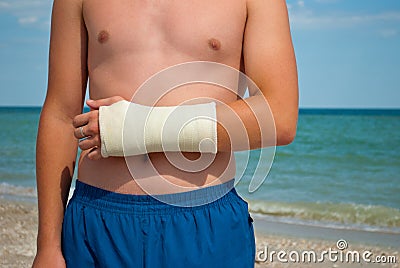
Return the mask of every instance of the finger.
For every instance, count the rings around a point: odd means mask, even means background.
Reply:
[[[89,107],[91,110],[97,110],[99,107],[96,101],[94,100],[89,99],[89,100],[86,101],[86,103]]]
[[[84,132],[86,136],[95,136],[100,134],[99,129],[98,113],[93,113],[90,118],[89,121],[88,125],[84,127]]]
[[[99,109],[100,106],[108,106],[119,101],[124,100],[121,96],[113,96],[113,97],[101,99],[95,100],[91,100],[91,99],[86,101],[87,105],[92,109]]]
[[[83,126],[87,124],[89,120],[90,112],[89,113],[85,113],[81,114],[78,115],[73,118],[73,122],[72,123],[75,128],[77,128],[81,126]]]
[[[84,127],[83,131],[86,137],[87,136],[91,136],[98,133],[99,132],[98,128],[98,117],[99,113],[98,110],[94,110],[87,113],[76,116],[73,120],[73,126],[76,128],[74,134],[75,132],[75,137],[79,138],[83,138],[82,131],[81,133],[80,127]]]
[[[78,139],[82,139],[88,137],[92,137],[90,138],[96,137],[98,138],[100,134],[99,128],[98,121],[92,120],[94,121],[89,122],[87,125],[79,127],[74,130],[74,136]]]
[[[99,136],[94,136],[96,137],[92,137],[79,141],[79,148],[82,150],[87,150],[95,147],[99,147],[100,145],[100,141],[98,137]]]
[[[94,160],[99,160],[103,158],[101,155],[101,149],[99,148],[93,148],[87,155],[89,159]]]
[[[74,134],[75,138],[80,139],[82,139],[88,136],[87,134],[87,130],[85,130],[86,127],[84,126],[79,127],[74,129]]]

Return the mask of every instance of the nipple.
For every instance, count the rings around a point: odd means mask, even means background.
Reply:
[[[220,50],[221,46],[221,42],[218,40],[214,38],[212,38],[208,40],[208,43],[211,49],[212,48],[214,50]]]
[[[102,44],[106,42],[107,42],[107,41],[109,38],[109,33],[107,31],[103,30],[98,34],[97,40],[98,38],[98,42]]]

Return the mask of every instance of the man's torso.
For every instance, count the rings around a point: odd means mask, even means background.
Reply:
[[[193,61],[211,61],[225,64],[240,70],[243,36],[246,20],[246,0],[224,0],[220,1],[202,0],[189,1],[159,0],[119,0],[113,1],[83,0],[83,14],[88,36],[88,62],[90,98],[95,99],[105,98],[117,95],[130,100],[135,92],[149,77],[166,68],[181,63]],[[152,193],[164,193],[170,190],[157,188],[161,181],[166,180],[174,184],[187,187],[221,183],[234,177],[235,173],[235,165],[230,152],[219,152],[212,163],[201,171],[192,172],[170,163],[163,153],[152,153],[128,158],[130,171],[127,166],[124,158],[110,158],[94,161],[87,159],[85,150],[80,157],[78,175],[79,180],[104,189],[123,193],[140,194],[144,193],[138,183],[153,186]],[[235,101],[237,96],[226,89],[208,84],[195,84],[179,87],[162,97],[156,105],[163,106],[177,105],[188,99],[209,97],[227,103]],[[183,153],[188,159],[195,160],[200,156],[195,153]],[[186,190],[174,189],[173,192]]]

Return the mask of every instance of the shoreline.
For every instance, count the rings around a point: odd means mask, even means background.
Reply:
[[[400,226],[398,227],[371,225],[363,223],[342,223],[326,220],[310,220],[310,219],[293,216],[273,215],[261,213],[257,210],[252,210],[252,202],[255,202],[242,197],[245,200],[249,203],[249,211],[253,217],[267,225],[273,225],[274,229],[281,230],[280,234],[285,235],[291,235],[293,229],[309,232],[310,229],[315,229],[317,230],[326,229],[328,233],[332,232],[328,230],[338,230],[343,233],[359,233],[361,237],[366,236],[365,239],[360,240],[360,242],[372,242],[376,241],[376,238],[387,240],[388,241],[377,245],[384,245],[400,246],[400,240],[394,240],[389,237],[385,237],[385,235],[400,235]],[[31,186],[14,185],[2,182],[4,183],[0,183],[0,200],[4,199],[5,200],[15,202],[25,202],[37,205],[37,201],[36,188]],[[68,201],[72,196],[75,188],[73,182],[69,192]],[[311,234],[308,238],[320,238]],[[288,227],[288,229],[281,228],[280,225],[284,225]],[[372,238],[369,238],[373,233],[378,234]],[[269,234],[268,229],[262,232],[268,234]],[[383,236],[379,237],[379,234],[384,234]],[[390,209],[394,208],[388,207]]]
[[[269,221],[252,214],[254,222],[256,236],[257,250],[256,254],[260,255],[268,247],[269,250],[284,251],[295,250],[299,251],[306,250],[314,250],[319,253],[330,248],[335,249],[338,238],[348,239],[349,249],[370,250],[376,255],[395,256],[397,264],[386,264],[386,267],[398,267],[400,255],[399,256],[400,246],[393,246],[373,245],[362,239],[355,239],[360,232],[355,232],[355,238],[324,235],[329,233],[324,228],[316,229],[310,226],[296,226],[292,224],[287,224]],[[35,203],[23,201],[17,201],[0,198],[0,220],[1,224],[0,233],[0,267],[30,267],[32,263],[36,250],[37,216],[37,206]],[[329,262],[328,260],[322,263],[281,263],[276,260],[272,262],[270,260],[264,261],[258,257],[255,267],[311,267],[344,267],[365,267],[365,263],[346,264]],[[382,267],[382,265],[372,264],[368,264],[368,267]],[[330,230],[336,235],[337,228]]]
[[[382,231],[378,230],[374,231],[357,229],[341,228],[337,228],[327,225],[327,226],[303,224],[294,222],[289,223],[261,215],[257,215],[256,213],[251,213],[254,220],[255,229],[257,230],[260,235],[268,236],[269,235],[280,235],[286,237],[313,239],[319,239],[333,241],[337,241],[344,238],[348,242],[372,246],[400,248],[400,233]]]

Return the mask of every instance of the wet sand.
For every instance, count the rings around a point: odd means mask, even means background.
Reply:
[[[314,229],[309,230],[301,229],[294,229],[293,234],[287,231],[291,228],[282,224],[272,224],[255,217],[255,221],[258,262],[257,260],[255,267],[294,267],[298,268],[307,267],[399,267],[399,248],[396,244],[386,246],[382,245],[377,241],[371,243],[360,237],[359,241],[353,237],[348,243],[348,247],[342,252],[357,251],[361,254],[367,250],[373,253],[369,257],[372,261],[377,256],[395,256],[397,263],[383,264],[361,262],[359,263],[344,263],[339,261],[333,262],[329,260],[327,253],[323,262],[312,263],[304,262],[295,262],[290,260],[288,255],[291,254],[293,261],[296,256],[294,251],[298,252],[300,259],[303,251],[314,251],[318,259],[323,251],[334,250],[339,251],[336,246],[337,241],[333,235],[328,232],[324,233],[324,229],[320,230],[315,229],[315,233],[319,236],[311,236]],[[30,267],[32,263],[36,250],[37,214],[36,204],[25,202],[16,202],[3,199],[0,198],[0,267]],[[288,260],[288,264],[278,260],[277,253],[273,254],[273,259],[271,262],[270,255],[272,251],[282,251],[286,252],[286,256],[281,256],[283,260]],[[268,248],[268,260],[265,253]],[[326,239],[317,238],[325,236],[326,233]],[[343,234],[338,231],[338,237]],[[354,236],[357,237],[357,233],[352,232]],[[397,241],[395,236],[393,241]]]

